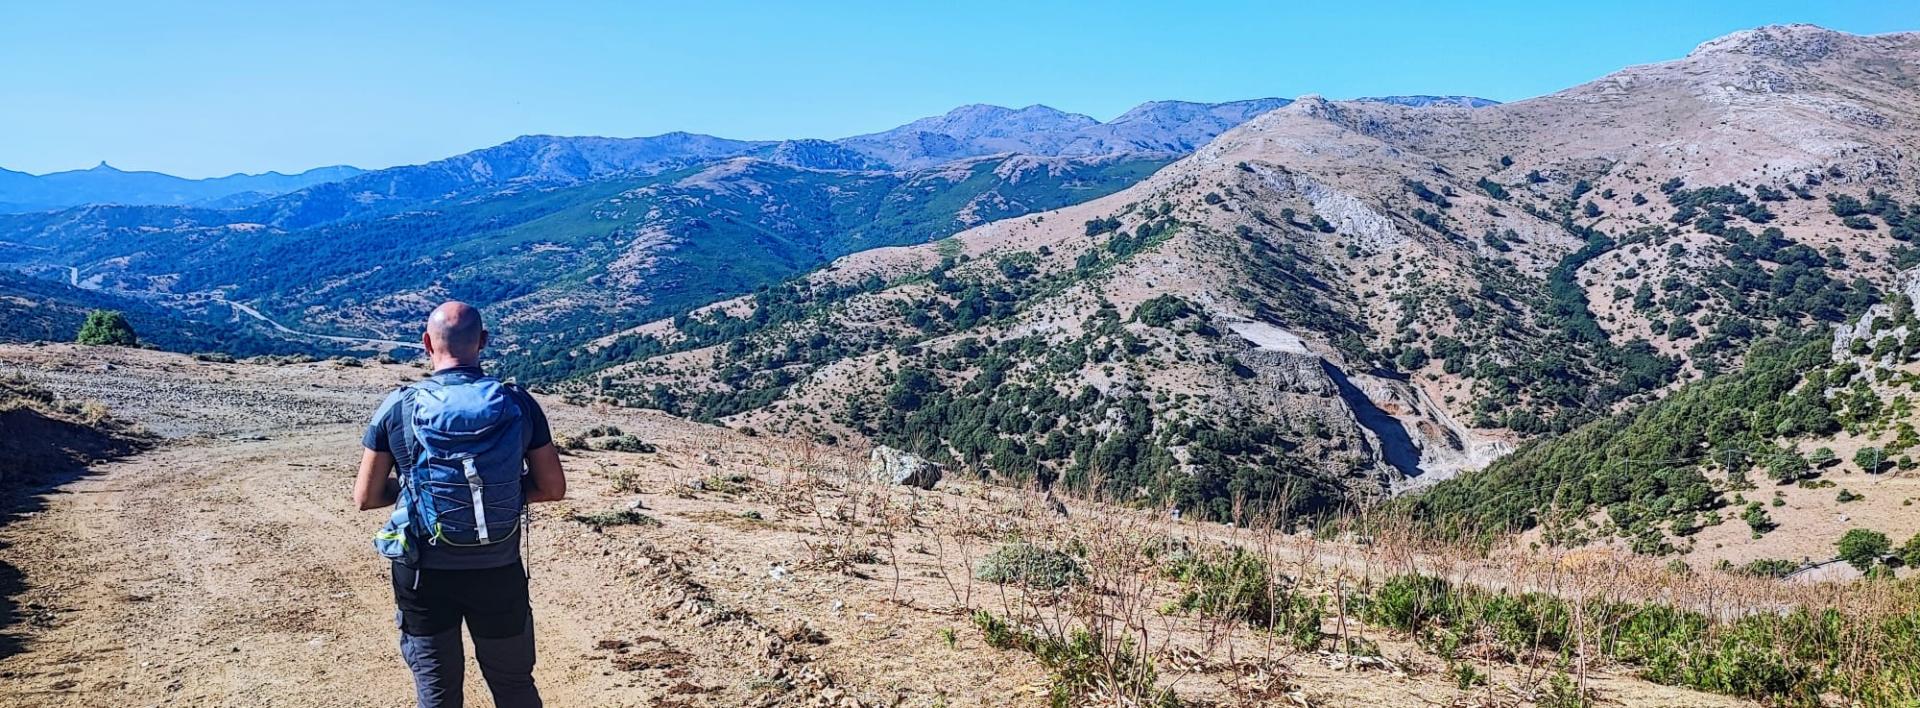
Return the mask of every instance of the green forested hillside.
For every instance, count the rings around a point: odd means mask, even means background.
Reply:
[[[239,356],[304,353],[314,355],[329,355],[344,351],[335,346],[275,336],[269,329],[249,319],[237,318],[226,306],[212,305],[194,314],[134,299],[87,290],[0,269],[0,342],[72,341],[91,310],[113,310],[123,313],[145,345],[181,352],[223,352]]]
[[[1148,175],[1167,158],[1042,159],[1014,156],[967,161],[915,173],[812,170],[747,159],[562,188],[523,187],[450,197],[427,208],[340,221],[292,231],[254,224],[225,222],[229,213],[150,207],[96,207],[55,215],[0,216],[0,242],[11,242],[8,259],[76,267],[109,289],[222,292],[227,299],[249,303],[284,323],[315,331],[355,335],[403,334],[420,315],[410,297],[461,298],[491,309],[500,321],[504,353],[560,348],[788,278],[855,250],[933,240],[980,222],[1049,209],[1111,193]]]
[[[1455,535],[1496,534],[1545,527],[1547,542],[1572,545],[1613,538],[1628,539],[1636,552],[1661,555],[1717,518],[1738,493],[1795,484],[1804,486],[1828,469],[1847,463],[1823,445],[1838,432],[1875,435],[1894,430],[1893,441],[1886,448],[1865,447],[1853,464],[1863,472],[1878,473],[1894,466],[1892,460],[1920,442],[1905,419],[1909,404],[1898,394],[1889,405],[1875,387],[1911,388],[1912,375],[1873,365],[1864,371],[1858,356],[1905,358],[1920,350],[1920,342],[1903,335],[1915,321],[1910,307],[1880,320],[1878,346],[1861,345],[1859,355],[1833,359],[1831,336],[1822,329],[1758,341],[1740,368],[1688,384],[1661,400],[1588,423],[1564,435],[1537,439],[1485,469],[1442,482],[1426,492],[1397,503],[1420,521]],[[1758,537],[1774,528],[1764,507],[1752,501],[1745,510],[1734,509]]]

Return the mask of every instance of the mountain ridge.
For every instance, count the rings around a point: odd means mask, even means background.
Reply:
[[[1876,300],[1894,265],[1920,259],[1908,246],[1920,208],[1890,196],[1913,191],[1916,91],[1920,44],[1905,34],[1867,40],[1822,30],[1816,60],[1718,51],[1624,70],[1548,96],[1471,110],[1304,98],[1251,119],[1131,188],[1094,201],[971,229],[939,244],[845,256],[787,291],[745,297],[647,328],[659,352],[599,376],[582,393],[780,434],[895,444],[1007,480],[1107,485],[1105,494],[1173,495],[1181,504],[1214,505],[1233,489],[1295,494],[1288,508],[1336,507],[1480,467],[1522,440],[1567,430],[1740,363],[1739,351],[1769,333],[1845,320]],[[808,292],[877,278],[888,287],[824,299]],[[976,420],[1007,422],[1040,410],[1044,422],[985,433]],[[1132,456],[1099,455],[1116,444]]]
[[[255,201],[321,183],[341,180],[366,171],[345,165],[319,167],[292,174],[270,171],[254,174],[236,172],[226,176],[195,179],[183,178],[155,171],[122,171],[103,161],[93,168],[53,172],[37,175],[0,168],[0,206],[9,211],[33,211],[59,209],[93,203],[194,206],[248,194],[260,195]]]

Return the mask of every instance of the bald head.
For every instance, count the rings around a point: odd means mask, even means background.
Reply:
[[[487,336],[479,310],[463,302],[449,301],[435,308],[428,318],[426,332],[427,345],[436,359],[444,358],[464,364],[476,363]]]

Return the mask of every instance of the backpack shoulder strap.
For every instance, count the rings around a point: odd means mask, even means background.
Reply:
[[[394,414],[398,416],[397,421],[402,445],[409,467],[418,461],[420,445],[416,437],[413,423],[416,409],[413,395],[418,391],[428,387],[424,385],[432,383],[436,388],[439,384],[429,379],[400,387],[400,398],[396,404]]]

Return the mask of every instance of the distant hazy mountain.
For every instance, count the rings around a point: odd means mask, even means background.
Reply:
[[[891,130],[846,138],[836,142],[874,159],[899,168],[921,168],[962,157],[1002,153],[1054,155],[1082,129],[1100,125],[1099,121],[1084,115],[1067,113],[1040,104],[1016,109],[980,104],[958,107],[943,115],[919,119]]]
[[[1217,104],[1165,101],[1144,104],[1107,123],[1041,106],[1015,109],[975,104],[882,133],[837,140],[741,141],[681,132],[641,138],[530,136],[429,163],[365,172],[275,195],[285,183],[256,180],[251,189],[161,204],[132,200],[0,217],[0,264],[41,274],[67,273],[89,288],[144,294],[220,293],[316,330],[386,334],[417,319],[417,297],[456,296],[504,309],[503,329],[555,352],[590,336],[764,286],[862,248],[923,243],[981,223],[1065,206],[1123,189],[1215,136],[1290,101],[1258,99]],[[44,178],[0,173],[0,186]],[[540,356],[543,364],[571,371],[573,364]],[[458,254],[450,260],[421,259],[427,254]]]
[[[1267,111],[1288,105],[1291,100],[1278,98],[1262,98],[1213,104],[1179,101],[1157,101],[1141,104],[1107,123],[1081,128],[1075,137],[1063,147],[1062,155],[1094,155],[1133,152],[1157,152],[1180,153],[1191,152],[1223,132]]]
[[[183,206],[236,211],[234,221],[298,228],[364,215],[403,211],[452,197],[520,186],[565,186],[625,175],[646,175],[739,156],[761,157],[777,164],[808,169],[868,171],[920,170],[961,159],[1007,154],[1090,157],[1151,154],[1174,156],[1191,152],[1223,132],[1265,112],[1291,103],[1288,99],[1266,98],[1213,104],[1181,101],[1156,101],[1143,104],[1108,122],[1039,105],[1017,109],[981,104],[968,105],[886,131],[836,140],[742,141],[684,132],[637,138],[525,136],[494,146],[420,165],[409,165],[369,172],[346,166],[319,168],[295,175],[272,173],[192,180],[154,172],[125,172],[103,164],[90,170],[34,175],[0,169],[0,213],[47,211],[82,205]],[[1486,106],[1495,102],[1469,97],[1397,96],[1370,100],[1410,106]]]
[[[502,144],[429,163],[385,169],[318,186],[259,204],[248,210],[246,220],[289,227],[301,227],[384,210],[396,210],[482,188],[506,187],[517,183],[533,185],[571,185],[628,173],[651,173],[739,155],[774,144],[767,141],[738,141],[680,131],[651,137],[631,138],[524,136]]]
[[[314,185],[344,179],[362,173],[360,169],[348,166],[321,167],[292,175],[270,172],[259,174],[236,174],[218,178],[188,179],[151,171],[122,171],[103,162],[94,168],[35,175],[0,168],[0,212],[12,213],[51,210],[86,204],[167,205],[242,205]]]
[[[1181,154],[1191,152],[1222,133],[1268,111],[1289,105],[1292,101],[1281,98],[1260,98],[1222,103],[1155,101],[1142,104],[1107,122],[1041,105],[1016,109],[980,104],[963,106],[943,115],[920,119],[890,130],[845,138],[836,143],[897,169],[918,169],[961,158],[1007,153],[1053,156],[1089,156],[1150,153]],[[1441,106],[1478,108],[1498,103],[1485,99],[1461,96],[1392,96],[1363,99],[1415,107]]]

